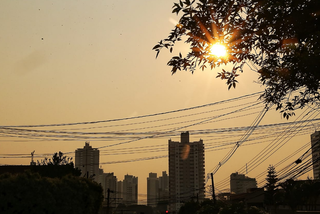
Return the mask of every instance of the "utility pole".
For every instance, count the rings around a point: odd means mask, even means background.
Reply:
[[[213,203],[216,204],[215,191],[214,184],[213,173],[211,173],[212,187],[212,191]]]
[[[110,192],[113,193],[115,192],[113,191],[108,188],[107,193],[107,214],[109,214],[110,210]]]

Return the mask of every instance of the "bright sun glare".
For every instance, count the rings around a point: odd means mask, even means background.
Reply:
[[[219,58],[221,57],[225,57],[227,54],[227,50],[225,46],[219,43],[215,43],[215,45],[214,43],[210,49],[210,53],[213,55],[214,55]]]

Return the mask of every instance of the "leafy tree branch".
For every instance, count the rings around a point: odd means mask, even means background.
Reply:
[[[288,118],[293,115],[295,109],[302,108],[306,105],[319,102],[320,74],[319,70],[320,58],[320,26],[319,22],[320,8],[320,0],[286,0],[278,1],[256,0],[180,0],[174,4],[172,12],[180,16],[179,22],[172,30],[167,38],[160,41],[153,48],[156,52],[156,58],[163,49],[168,49],[171,54],[177,42],[183,41],[190,46],[190,50],[184,57],[181,53],[172,57],[167,64],[171,67],[172,74],[182,70],[194,72],[198,68],[203,69],[208,68],[213,69],[222,65],[229,64],[234,65],[231,71],[223,70],[216,75],[219,79],[226,80],[229,89],[236,87],[237,79],[245,64],[254,65],[257,69],[260,84],[265,85],[265,90],[260,98],[264,100],[266,104],[275,104],[278,110],[282,112],[284,117]],[[224,57],[216,57],[209,52],[214,43],[221,43],[227,48],[228,54]]]

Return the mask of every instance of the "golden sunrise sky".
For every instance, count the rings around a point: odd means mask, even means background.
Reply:
[[[1,61],[0,84],[0,128],[11,126],[51,124],[59,124],[105,120],[145,115],[192,107],[235,98],[264,90],[257,82],[258,75],[247,66],[241,75],[236,89],[228,90],[225,82],[215,78],[220,69],[197,71],[193,74],[183,71],[171,75],[170,68],[166,64],[172,55],[164,49],[156,60],[152,47],[167,36],[179,18],[170,12],[174,2],[170,0],[97,0],[93,1],[81,0],[67,0],[63,1],[49,0],[35,0],[23,1],[1,0],[0,5],[0,57]],[[87,139],[94,148],[101,147],[100,166],[107,172],[113,172],[122,181],[126,173],[139,177],[139,203],[146,203],[146,180],[149,173],[154,171],[160,175],[162,171],[168,171],[168,158],[108,164],[108,162],[167,155],[166,147],[169,139],[179,141],[179,131],[190,131],[192,141],[203,139],[206,147],[223,144],[229,144],[222,149],[212,149],[205,153],[205,165],[207,174],[225,157],[235,143],[241,139],[246,131],[226,132],[218,137],[213,134],[193,134],[192,131],[250,126],[263,108],[263,103],[258,108],[232,114],[227,116],[222,115],[243,108],[258,99],[258,94],[250,99],[244,99],[206,108],[167,115],[142,119],[135,119],[121,122],[41,128],[30,127],[29,129],[58,130],[81,132],[138,132],[166,130],[167,135],[130,142],[133,138],[127,134],[105,139]],[[30,135],[18,138],[17,132],[9,133],[3,128],[0,133],[0,164],[30,164],[30,157],[22,158],[18,155],[9,159],[8,154],[29,154],[35,149],[35,160],[41,160],[45,155],[60,151],[72,156],[77,148],[83,148],[86,139],[64,140],[58,136],[53,137]],[[276,132],[283,129],[272,126],[272,128],[259,129],[257,136],[265,136],[242,145],[227,163],[223,165],[215,175],[215,182],[219,183],[250,161],[261,151],[277,138]],[[253,170],[248,173],[248,177],[255,177],[266,170],[269,164],[275,164],[310,141],[310,134],[314,132],[318,125],[314,122],[302,133],[295,136],[296,130],[291,130],[292,139],[279,148],[276,152]],[[284,119],[272,108],[261,121],[260,125],[294,122],[300,114],[289,120]],[[194,114],[188,119],[171,118],[170,122],[165,120],[147,123],[145,122],[178,116]],[[215,122],[191,125],[217,115],[221,116]],[[308,147],[291,158],[279,169],[294,161],[308,149]],[[179,43],[174,53],[178,54],[178,49],[185,53],[189,47]],[[152,146],[161,145],[164,150],[156,151]],[[138,146],[139,153],[128,150]],[[314,176],[311,171],[301,178]],[[121,144],[110,147],[105,147],[116,142]],[[155,134],[151,133],[143,135],[149,137]],[[318,118],[315,113],[310,119]],[[221,190],[230,187],[222,185]],[[120,151],[128,151],[125,153],[115,154]]]

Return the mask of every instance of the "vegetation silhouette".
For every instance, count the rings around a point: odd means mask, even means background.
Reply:
[[[86,214],[97,214],[100,208],[103,199],[101,186],[89,179],[68,175],[61,178],[55,178],[43,177],[37,173],[27,172],[15,175],[9,174],[4,174],[0,175],[0,213],[46,213],[77,214],[81,213]]]
[[[103,198],[103,191],[101,185],[98,184],[90,179],[78,177],[81,175],[81,170],[75,169],[71,158],[64,156],[62,152],[53,154],[52,159],[43,159],[36,165],[32,165],[28,172],[13,175],[8,173],[0,175],[0,213],[47,213],[76,214],[80,213],[87,214],[98,214]]]
[[[34,172],[38,173],[42,176],[49,177],[53,178],[58,177],[60,178],[66,175],[70,174],[74,176],[79,176],[81,175],[81,171],[79,169],[75,168],[71,158],[64,156],[62,152],[60,150],[59,153],[54,153],[52,157],[52,159],[45,158],[41,161],[37,161],[37,165],[33,165],[31,168],[31,171]]]
[[[274,104],[287,119],[294,114],[294,110],[319,101],[320,74],[319,70],[320,66],[320,24],[319,20],[320,10],[320,0],[287,0],[277,1],[255,0],[180,0],[174,4],[172,12],[181,15],[179,21],[167,38],[162,40],[153,47],[157,57],[163,48],[167,49],[172,53],[177,42],[182,41],[190,45],[190,51],[184,56],[180,53],[172,57],[167,64],[171,67],[172,74],[182,70],[194,72],[197,68],[204,69],[208,67],[212,69],[227,64],[232,64],[233,68],[229,71],[223,70],[216,76],[226,81],[229,89],[236,87],[238,74],[242,72],[245,64],[258,73],[258,82],[266,87],[261,97],[268,106]],[[227,49],[227,57],[220,57],[210,54],[211,46],[216,43],[223,44]]]
[[[180,214],[186,214],[190,213],[195,214],[234,214],[234,213],[241,214],[265,214],[266,212],[262,209],[252,206],[247,207],[244,203],[240,202],[230,203],[226,203],[225,201],[221,201],[219,200],[215,203],[211,200],[206,200],[201,203],[199,203],[191,201],[186,203],[180,208],[179,213]]]
[[[265,201],[266,205],[268,205],[275,206],[275,198],[274,196],[276,192],[277,187],[276,185],[278,181],[277,174],[274,166],[270,165],[269,164],[266,180],[267,182],[265,186],[266,191],[265,196]]]

